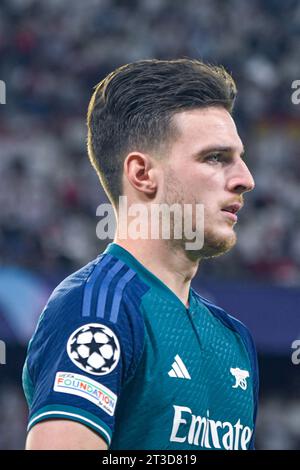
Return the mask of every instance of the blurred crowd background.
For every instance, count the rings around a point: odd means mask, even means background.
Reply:
[[[225,306],[249,326],[257,342],[261,368],[261,403],[258,423],[257,448],[300,448],[300,385],[297,368],[291,361],[291,341],[300,337],[299,309],[300,296],[300,106],[292,103],[292,82],[300,78],[300,3],[295,0],[109,0],[2,0],[0,4],[0,79],[6,82],[6,105],[0,105],[0,337],[7,345],[7,364],[0,367],[0,449],[23,449],[27,410],[20,386],[20,377],[26,346],[40,312],[51,290],[67,275],[89,261],[102,251],[107,242],[96,238],[96,207],[107,200],[86,155],[86,109],[94,86],[107,74],[119,65],[144,58],[170,59],[184,57],[199,58],[214,64],[223,64],[236,80],[239,92],[234,116],[246,149],[246,160],[256,180],[256,190],[247,196],[237,229],[239,242],[233,251],[220,259],[203,263],[194,284],[206,294]]]

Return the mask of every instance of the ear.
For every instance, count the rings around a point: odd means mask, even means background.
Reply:
[[[153,165],[153,159],[149,155],[137,152],[133,152],[128,154],[124,162],[124,175],[132,187],[136,190],[143,193],[149,197],[154,197],[156,193],[157,189],[157,183],[154,166]]]

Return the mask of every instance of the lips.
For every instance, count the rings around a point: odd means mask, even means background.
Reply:
[[[226,215],[226,216],[232,220],[232,221],[237,222],[238,218],[237,216],[237,212],[241,209],[242,205],[243,204],[238,203],[234,203],[224,207],[222,210]]]
[[[229,205],[223,208],[222,211],[228,212],[234,214],[235,214],[241,209],[242,205],[239,203],[236,203]]]

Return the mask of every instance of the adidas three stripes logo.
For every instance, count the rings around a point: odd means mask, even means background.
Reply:
[[[131,269],[123,262],[109,255],[105,255],[101,259],[94,267],[86,282],[83,299],[82,314],[83,317],[89,317],[94,316],[98,319],[100,318],[104,319],[107,314],[108,316],[106,319],[114,323],[117,323],[122,297],[125,289],[127,285],[137,273]],[[108,307],[109,302],[113,302],[109,308]]]

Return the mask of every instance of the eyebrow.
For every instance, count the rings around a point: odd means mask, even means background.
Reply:
[[[203,149],[200,151],[196,152],[194,156],[198,156],[209,153],[218,152],[229,153],[233,153],[235,149],[233,147],[227,146],[210,146],[212,147],[207,147]],[[240,154],[240,158],[244,159],[245,153],[244,147],[242,151]]]

